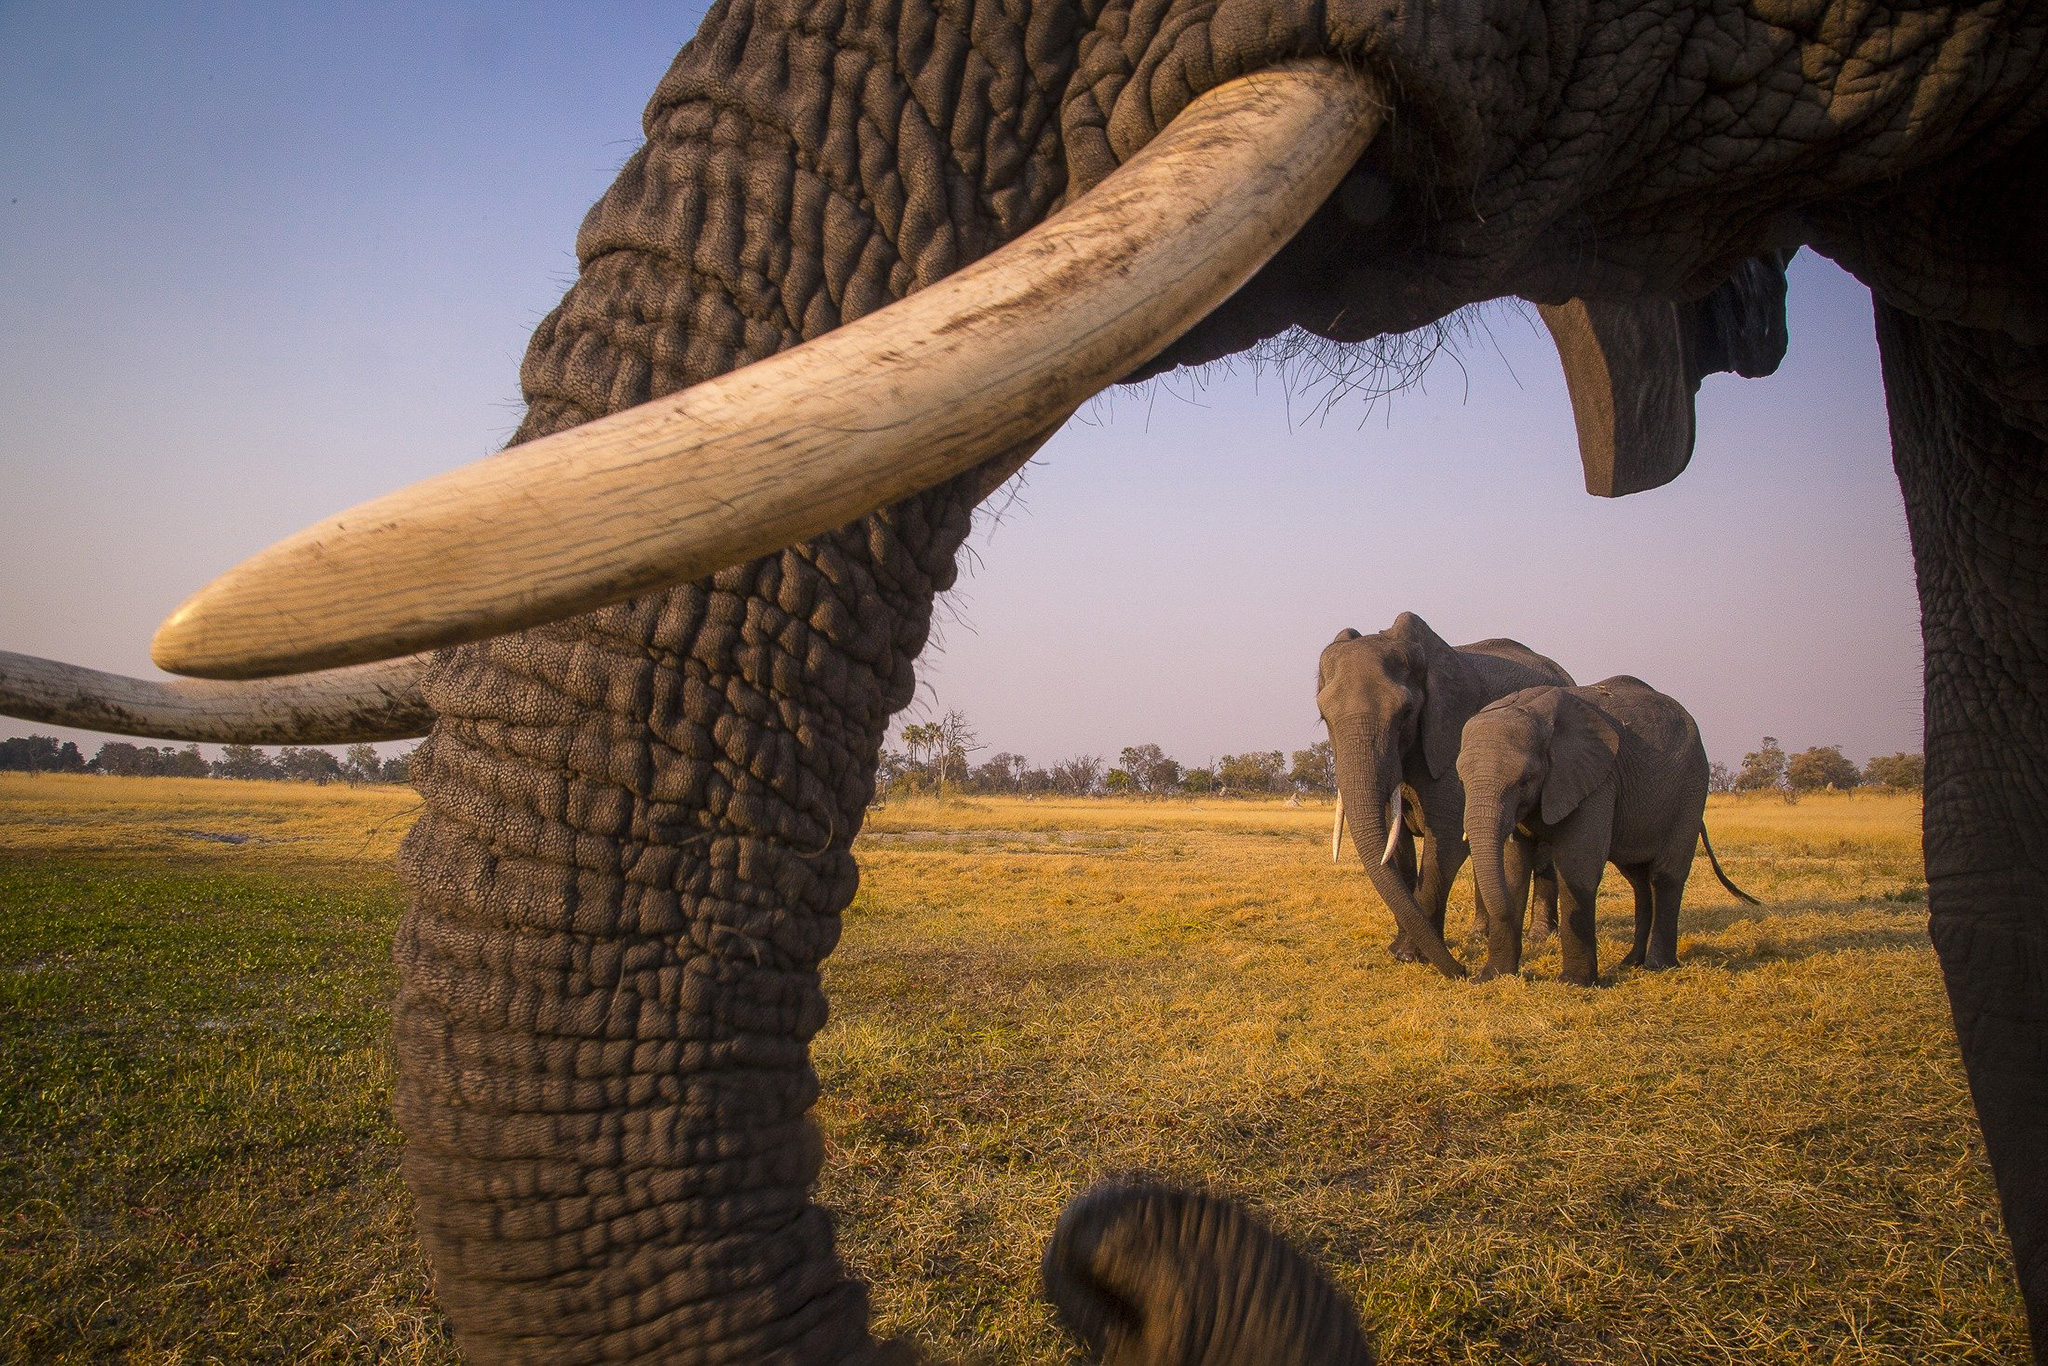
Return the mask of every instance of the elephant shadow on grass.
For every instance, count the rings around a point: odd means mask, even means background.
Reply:
[[[1847,901],[1824,898],[1800,898],[1754,907],[1731,903],[1687,909],[1681,927],[1679,966],[1710,967],[1732,972],[1748,971],[1772,963],[1802,960],[1842,952],[1884,952],[1914,948],[1932,953],[1922,900],[1886,897]],[[1613,968],[1628,945],[1633,915],[1625,909],[1611,916],[1603,910],[1601,925],[1603,981],[1617,979]]]

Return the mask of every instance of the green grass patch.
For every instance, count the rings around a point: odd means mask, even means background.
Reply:
[[[444,1325],[433,1310],[397,1166],[400,1137],[389,1118],[389,944],[401,901],[390,870],[316,861],[285,867],[235,858],[23,853],[0,853],[0,1359],[22,1362],[455,1361]]]

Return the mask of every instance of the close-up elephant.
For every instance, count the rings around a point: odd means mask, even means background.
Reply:
[[[645,139],[582,225],[577,280],[531,338],[515,450],[306,531],[198,595],[164,626],[156,658],[174,671],[242,681],[354,663],[369,676],[144,690],[27,662],[15,711],[253,739],[291,736],[291,705],[329,729],[403,732],[375,703],[432,710],[432,733],[413,772],[426,806],[401,855],[411,906],[397,937],[396,1096],[409,1183],[440,1299],[472,1360],[872,1360],[865,1291],[840,1269],[828,1219],[808,1195],[821,1161],[809,1043],[827,1016],[818,974],[857,883],[853,853],[889,716],[902,707],[975,505],[1104,384],[1229,355],[1293,328],[1341,343],[1424,327],[1471,303],[1515,295],[1538,304],[1563,356],[1590,490],[1621,495],[1674,478],[1692,451],[1692,395],[1706,372],[1767,373],[1783,348],[1781,262],[1802,245],[1837,261],[1870,288],[1925,632],[1925,852],[1930,924],[2035,1338],[2048,1353],[2048,249],[2048,10],[2033,5],[1685,0],[1663,6],[1252,0],[725,1],[681,52],[646,107]],[[1294,1361],[1345,1335],[1274,1247],[1206,1204],[1183,1220],[1110,1200],[1077,1215],[1062,1311],[1119,1361]]]
[[[1329,734],[1340,801],[1338,823],[1349,831],[1372,884],[1399,927],[1391,951],[1406,962],[1426,959],[1451,978],[1466,974],[1444,941],[1444,919],[1450,891],[1467,858],[1464,821],[1465,798],[1456,767],[1461,733],[1467,721],[1484,706],[1521,689],[1544,684],[1570,686],[1575,680],[1555,662],[1510,639],[1491,639],[1453,648],[1414,613],[1403,612],[1387,630],[1367,636],[1347,627],[1324,649],[1318,661],[1317,704]],[[1545,923],[1555,924],[1555,881],[1546,877],[1541,897]]]
[[[1482,979],[1520,971],[1523,891],[1536,842],[1548,851],[1560,885],[1562,977],[1574,985],[1591,986],[1599,976],[1594,907],[1605,866],[1613,861],[1636,893],[1635,943],[1622,965],[1664,969],[1677,966],[1678,916],[1696,848],[1703,840],[1710,767],[1696,723],[1681,703],[1631,676],[1618,676],[1584,687],[1538,687],[1515,692],[1479,711],[1466,723],[1457,763],[1465,795],[1464,819],[1489,936]],[[1726,878],[1707,843],[1709,861],[1731,895],[1755,903]]]

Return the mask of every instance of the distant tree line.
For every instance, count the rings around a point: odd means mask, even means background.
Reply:
[[[978,764],[972,758],[984,748],[962,712],[952,709],[935,722],[908,724],[901,731],[901,748],[883,748],[877,778],[878,794],[896,796],[943,793],[1082,796],[1097,795],[1147,796],[1333,794],[1336,788],[1332,751],[1326,739],[1286,755],[1277,750],[1223,756],[1205,767],[1187,768],[1153,742],[1124,748],[1113,767],[1100,755],[1082,754],[1040,768],[1018,753],[1001,752]],[[411,753],[381,759],[370,744],[349,745],[340,757],[322,748],[285,746],[274,754],[249,745],[225,745],[219,758],[208,762],[196,746],[145,746],[123,741],[106,741],[89,761],[73,743],[42,734],[0,740],[0,771],[361,783],[405,783]],[[1817,746],[1788,756],[1776,738],[1768,736],[1733,769],[1717,761],[1710,766],[1710,791],[1735,793],[1774,792],[1792,801],[1805,792],[1867,788],[1919,792],[1925,779],[1922,755],[1904,752],[1871,758],[1860,771],[1836,746]]]
[[[1123,748],[1113,766],[1103,756],[1083,753],[1046,766],[1035,765],[1025,756],[1005,751],[977,763],[973,757],[985,749],[961,711],[951,710],[936,721],[906,725],[901,732],[901,748],[884,746],[876,786],[881,796],[935,795],[941,793],[1072,796],[1115,795],[1161,797],[1196,795],[1334,794],[1334,764],[1329,743],[1323,740],[1288,755],[1277,750],[1224,756],[1204,767],[1187,768],[1154,742]]]
[[[89,762],[74,743],[41,734],[0,740],[0,771],[40,773],[89,773],[113,776],[227,778],[284,781],[368,783],[404,783],[408,778],[410,753],[381,759],[371,744],[350,745],[340,757],[322,748],[285,746],[274,755],[249,745],[225,745],[219,758],[209,762],[196,746],[146,746],[124,741],[106,741]]]
[[[1747,753],[1735,771],[1718,762],[1710,765],[1710,791],[1738,793],[1773,792],[1792,802],[1804,793],[1829,790],[1846,791],[1861,787],[1903,792],[1919,792],[1924,784],[1924,762],[1921,754],[1904,752],[1871,758],[1860,771],[1844,756],[1839,746],[1817,746],[1788,756],[1776,737],[1764,736],[1758,750]]]

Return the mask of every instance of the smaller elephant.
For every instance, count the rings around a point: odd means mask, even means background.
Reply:
[[[1681,704],[1632,676],[1617,676],[1586,687],[1540,686],[1517,691],[1478,711],[1464,726],[1457,766],[1465,795],[1465,824],[1488,930],[1488,952],[1480,980],[1520,970],[1521,913],[1536,845],[1548,851],[1560,883],[1560,935],[1564,981],[1587,986],[1596,981],[1595,900],[1606,863],[1612,862],[1632,884],[1636,906],[1634,947],[1622,964],[1656,970],[1676,966],[1678,913],[1697,844],[1704,842],[1716,877],[1739,900],[1758,903],[1729,880],[1715,858],[1703,821],[1708,785],[1708,762],[1695,721]]]

